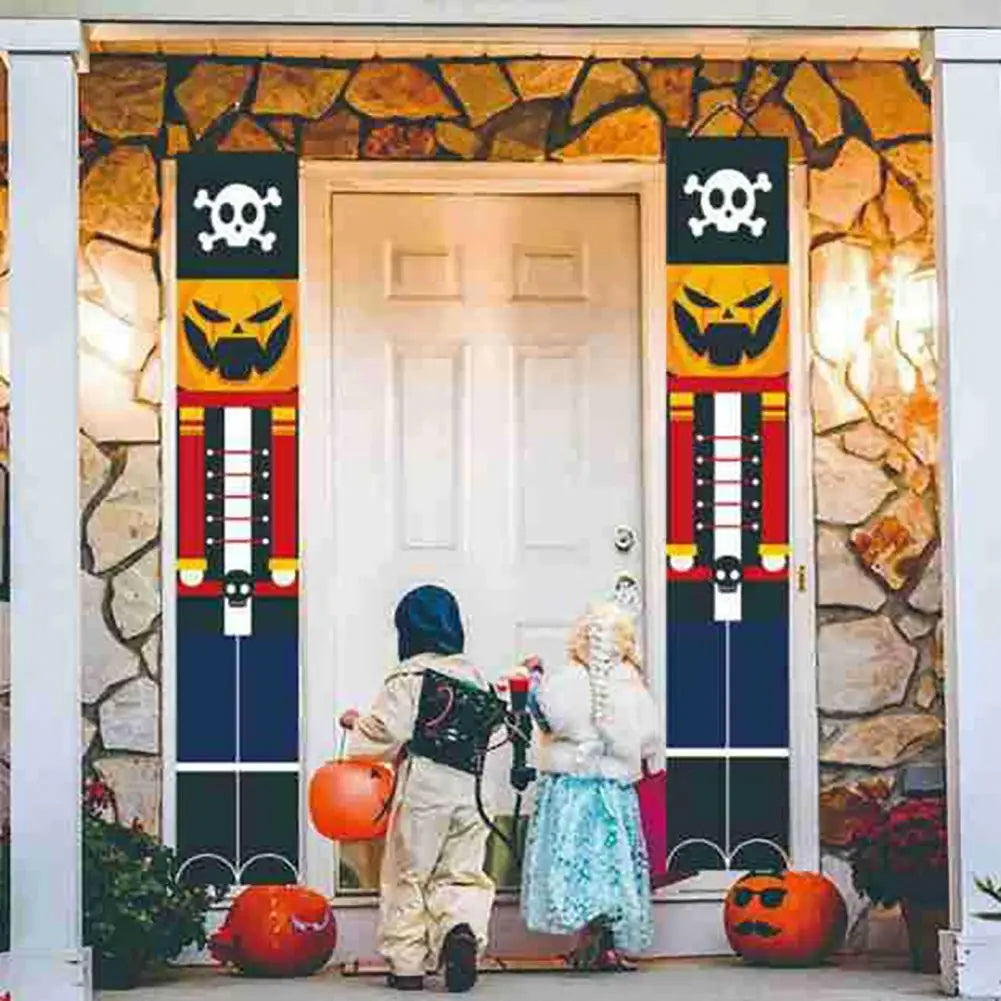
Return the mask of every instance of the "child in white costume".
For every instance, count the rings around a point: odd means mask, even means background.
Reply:
[[[583,932],[583,940],[573,956],[575,967],[591,969],[627,969],[620,951],[636,954],[650,945],[652,934],[649,871],[635,786],[645,763],[653,773],[663,768],[664,748],[656,706],[644,682],[638,658],[632,617],[614,603],[596,606],[573,629],[568,646],[569,663],[535,677],[529,702],[542,732],[539,754],[540,777],[526,843],[521,900],[522,913],[530,929],[552,933]]]
[[[426,966],[443,964],[447,988],[457,993],[472,988],[477,976],[477,957],[486,945],[488,923],[494,897],[494,885],[482,869],[488,830],[476,807],[475,776],[468,769],[471,754],[480,754],[490,733],[460,733],[476,712],[449,716],[454,704],[488,704],[488,685],[475,667],[461,656],[465,640],[455,598],[441,587],[423,586],[404,596],[394,617],[399,639],[400,667],[388,676],[371,710],[362,716],[352,709],[341,716],[341,724],[352,731],[349,756],[392,760],[405,750],[408,754],[400,767],[380,879],[379,951],[390,964],[389,986],[402,990],[422,990]],[[436,746],[437,726],[443,723],[451,744]],[[444,714],[428,706],[441,691],[446,695]]]

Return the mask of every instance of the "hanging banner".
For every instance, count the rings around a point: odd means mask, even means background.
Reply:
[[[177,325],[177,671],[178,839],[189,854],[212,851],[239,869],[254,854],[275,853],[295,867],[298,836],[267,817],[279,801],[297,802],[295,769],[299,746],[297,450],[298,384],[298,167],[294,155],[253,153],[192,155],[178,157],[176,217]]]
[[[789,242],[787,149],[784,140],[711,138],[674,141],[668,148],[667,338],[668,476],[668,741],[670,748],[700,752],[677,759],[720,785],[717,793],[706,790],[702,800],[719,799],[707,829],[680,832],[712,841],[727,859],[736,842],[750,833],[776,838],[777,832],[740,830],[740,808],[729,765],[735,749],[770,749],[772,766],[788,743],[788,628],[789,530],[788,501]]]

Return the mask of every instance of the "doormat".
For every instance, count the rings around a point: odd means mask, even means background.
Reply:
[[[502,957],[488,957],[481,960],[478,966],[480,973],[574,973],[563,956],[523,957],[510,956]],[[338,968],[343,977],[364,977],[385,976],[389,971],[388,965],[375,960],[370,961],[354,961],[340,964]],[[635,962],[640,969],[657,962],[653,959],[640,959]],[[436,971],[430,969],[426,975],[433,976]],[[580,971],[592,974],[595,971]]]
[[[790,568],[788,401],[790,352],[788,154],[785,140],[697,138],[668,143],[667,524],[668,816],[701,818],[677,833],[671,847],[673,868],[769,868],[786,862],[788,799],[789,588]],[[719,802],[719,810],[691,806]]]
[[[192,877],[207,882],[285,882],[298,876],[299,673],[298,668],[298,330],[299,222],[298,165],[296,156],[267,153],[185,154],[177,158],[175,351],[177,396],[176,709],[178,840]]]

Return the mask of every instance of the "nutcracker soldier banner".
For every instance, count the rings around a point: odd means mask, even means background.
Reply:
[[[275,781],[296,779],[289,765],[298,760],[298,486],[297,463],[298,393],[298,166],[294,155],[253,153],[190,155],[178,157],[176,217],[177,319],[177,739],[179,782],[179,842],[194,852],[212,851],[239,866],[250,849],[286,854],[291,836],[272,837],[254,798],[295,798],[292,790],[276,792]]]
[[[787,149],[783,139],[710,139],[677,140],[669,145],[667,277],[668,313],[667,361],[669,746],[697,750],[788,747],[789,514],[788,510],[789,230]]]

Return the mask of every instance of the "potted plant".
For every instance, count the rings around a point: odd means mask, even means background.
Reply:
[[[83,923],[85,944],[92,948],[94,986],[101,988],[126,988],[135,986],[145,969],[176,957],[188,943],[205,944],[204,922],[209,903],[208,891],[199,887],[185,887],[178,882],[175,853],[144,832],[137,822],[128,827],[117,822],[113,794],[106,784],[92,780],[85,785],[83,799]],[[0,832],[0,952],[10,948],[9,895],[10,840],[8,828]]]
[[[205,888],[183,886],[178,880],[175,853],[142,830],[137,821],[126,827],[114,817],[114,797],[109,787],[93,780],[85,786],[83,821],[83,918],[85,943],[92,948],[94,983],[99,988],[125,988],[134,986],[148,967],[175,958],[187,944],[205,944],[204,922],[210,899]]]
[[[889,907],[899,903],[907,928],[913,969],[923,972],[938,972],[938,931],[948,926],[948,871],[945,799],[940,796],[905,799],[888,808],[884,807],[854,834],[851,849],[853,880],[856,890],[877,905]]]

